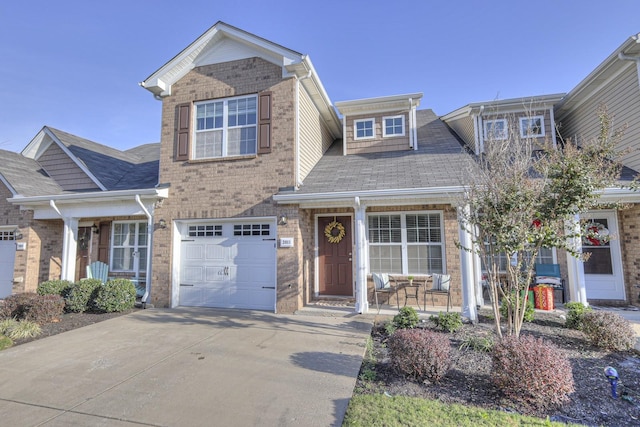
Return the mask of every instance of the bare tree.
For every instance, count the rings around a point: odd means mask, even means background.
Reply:
[[[615,147],[622,134],[611,131],[611,119],[604,108],[598,114],[601,127],[600,134],[597,138],[577,144],[570,140],[541,142],[531,135],[521,136],[514,117],[507,117],[508,129],[505,136],[504,129],[496,130],[487,135],[483,153],[478,157],[476,166],[466,177],[466,192],[461,203],[468,206],[463,223],[472,237],[472,246],[462,248],[480,255],[485,272],[498,335],[502,336],[500,304],[507,304],[506,334],[519,336],[525,313],[527,290],[533,278],[536,259],[541,247],[564,249],[575,256],[582,256],[571,243],[571,239],[581,238],[584,232],[567,226],[576,216],[593,208],[598,204],[598,192],[614,184],[620,173]]]

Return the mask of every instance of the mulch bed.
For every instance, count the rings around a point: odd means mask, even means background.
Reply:
[[[640,359],[635,351],[611,353],[592,346],[581,332],[564,327],[564,318],[555,313],[536,312],[536,320],[523,326],[522,334],[531,334],[553,343],[563,351],[569,359],[572,367],[576,390],[570,397],[570,402],[557,410],[541,413],[516,407],[504,398],[491,382],[491,356],[481,351],[458,349],[465,337],[474,334],[485,334],[495,336],[493,320],[487,316],[490,312],[482,312],[477,326],[468,324],[450,336],[453,366],[441,383],[437,384],[411,382],[390,369],[385,342],[387,338],[382,322],[377,322],[372,333],[376,358],[375,366],[376,378],[373,382],[358,380],[355,393],[385,393],[392,396],[400,395],[440,400],[445,403],[457,403],[491,409],[528,414],[557,421],[577,423],[592,426],[640,426]],[[603,372],[606,366],[613,366],[619,373],[618,396],[624,391],[624,396],[612,399],[610,385]],[[431,321],[425,321],[420,327],[436,327]]]

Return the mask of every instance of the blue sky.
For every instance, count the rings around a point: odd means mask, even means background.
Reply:
[[[246,0],[242,2],[211,0],[168,1],[112,0],[101,2],[71,0],[4,2],[0,5],[0,149],[21,151],[45,124],[120,149],[160,140],[161,104],[138,84],[220,20],[302,53],[309,54],[332,102],[423,91],[422,108],[431,108],[440,116],[468,103],[567,92],[633,34],[640,32],[640,0],[551,0],[525,1],[419,0],[375,1],[327,0],[310,2]]]

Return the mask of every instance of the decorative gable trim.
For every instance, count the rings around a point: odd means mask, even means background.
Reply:
[[[54,143],[58,145],[61,150],[78,166],[100,190],[104,191],[108,190],[92,172],[87,168],[85,164],[72,153],[57,137],[49,128],[45,126],[42,129],[23,150],[21,153],[25,157],[33,159],[37,161],[43,154],[50,145]]]
[[[171,95],[171,86],[187,74],[193,67],[228,61],[232,59],[242,59],[251,56],[257,56],[282,67],[283,77],[289,76],[286,66],[303,61],[303,55],[299,53],[227,24],[219,21],[181,52],[142,82],[139,84],[158,97]]]

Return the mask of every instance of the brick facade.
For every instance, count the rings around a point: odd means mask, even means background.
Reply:
[[[291,312],[299,307],[301,295],[302,260],[300,238],[297,228],[297,210],[276,205],[271,198],[281,187],[295,186],[295,80],[282,78],[282,68],[259,58],[251,58],[218,64],[197,67],[172,86],[172,95],[163,99],[160,172],[160,184],[170,184],[170,197],[155,211],[155,217],[164,219],[169,223],[174,220],[227,218],[278,217],[284,213],[289,219],[287,226],[278,226],[278,235],[295,238],[294,247],[278,249],[277,288],[277,312]],[[272,121],[271,134],[272,148],[271,153],[230,158],[190,161],[174,161],[174,131],[176,119],[176,107],[180,104],[257,93],[263,91],[272,91]],[[159,306],[169,306],[171,302],[171,266],[168,261],[172,256],[171,232],[172,227],[155,231],[153,258],[153,303]]]

